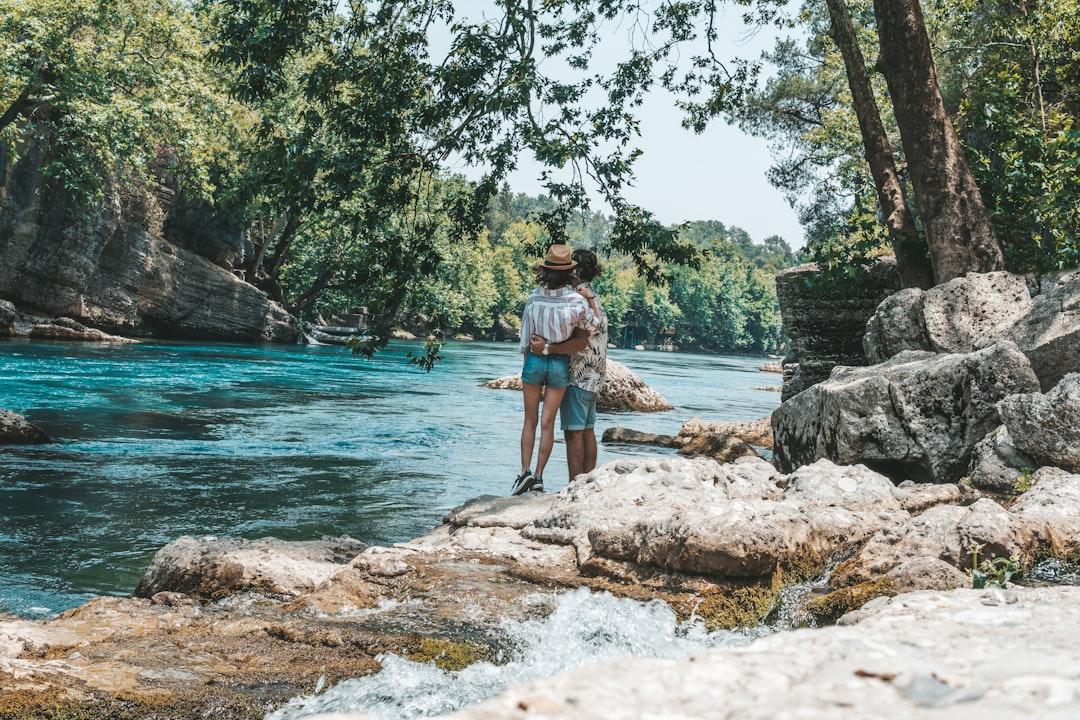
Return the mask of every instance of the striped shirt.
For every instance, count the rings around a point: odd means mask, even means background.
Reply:
[[[523,353],[527,352],[531,335],[536,334],[551,343],[562,342],[570,338],[575,326],[580,326],[594,333],[600,329],[600,321],[593,313],[584,297],[568,286],[556,289],[536,288],[527,299],[523,314],[519,350]]]

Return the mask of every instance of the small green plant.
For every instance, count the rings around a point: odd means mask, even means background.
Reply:
[[[1018,494],[1022,494],[1026,492],[1030,489],[1035,469],[1028,466],[1018,468],[1019,478],[1013,485],[1014,491]]]
[[[994,556],[979,563],[979,553],[985,545],[973,544],[970,549],[972,567],[969,572],[973,588],[978,589],[990,587],[1004,588],[1005,584],[1020,570],[1019,559],[1014,555],[1008,558]]]

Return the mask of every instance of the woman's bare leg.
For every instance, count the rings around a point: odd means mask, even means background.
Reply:
[[[535,476],[542,478],[544,469],[549,458],[554,444],[554,431],[555,421],[566,387],[555,389],[548,387],[546,389],[540,421],[540,427],[541,431]]]
[[[521,465],[521,472],[530,469],[531,465],[538,421],[541,392],[542,387],[523,382],[524,418],[520,441]]]

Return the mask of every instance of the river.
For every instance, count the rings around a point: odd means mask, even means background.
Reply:
[[[484,381],[520,371],[516,344],[449,342],[442,362],[429,374],[407,363],[406,353],[423,351],[420,343],[395,342],[372,360],[355,357],[341,347],[157,343],[122,345],[50,343],[0,340],[0,407],[22,414],[44,428],[56,442],[40,446],[0,446],[0,611],[27,617],[48,617],[98,595],[130,595],[156,550],[182,534],[305,539],[346,534],[370,544],[386,544],[425,534],[451,508],[478,494],[506,494],[517,471],[521,409],[519,393],[481,388]],[[779,376],[760,372],[761,358],[615,350],[610,353],[666,397],[675,409],[660,413],[600,413],[597,431],[616,425],[674,435],[685,419],[752,420],[768,414],[779,404],[779,393],[754,388],[778,383]],[[564,451],[560,440],[544,482],[550,492],[566,486]],[[649,447],[601,446],[599,461],[671,452]]]

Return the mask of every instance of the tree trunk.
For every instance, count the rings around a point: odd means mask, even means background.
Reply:
[[[933,271],[926,242],[920,235],[906,201],[896,167],[895,161],[868,75],[865,62],[845,0],[826,0],[831,22],[831,34],[843,58],[854,109],[859,123],[866,159],[874,181],[884,221],[889,230],[902,286],[928,288],[934,284]]]
[[[936,283],[941,283],[970,272],[989,272],[1003,268],[1003,257],[980,192],[965,160],[957,135],[944,107],[921,7],[918,0],[874,0],[880,47],[878,67],[886,79],[911,176],[913,188],[930,251]]]

